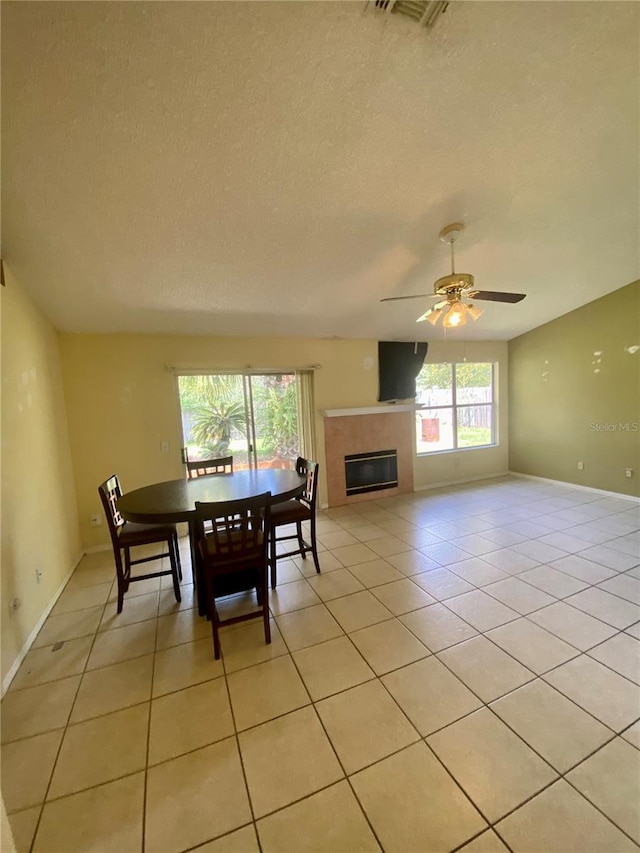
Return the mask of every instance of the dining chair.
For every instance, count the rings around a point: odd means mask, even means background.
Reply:
[[[299,555],[305,560],[307,553],[311,552],[317,573],[321,572],[317,553],[316,530],[316,507],[319,464],[299,456],[296,463],[296,471],[307,479],[303,493],[298,497],[282,503],[274,504],[271,509],[270,554],[271,586],[275,590],[277,579],[277,559]],[[288,540],[297,540],[298,547],[290,551],[277,553],[277,544]],[[277,528],[292,524],[296,525],[296,533],[277,536]],[[310,522],[310,542],[304,540],[302,526],[303,522]]]
[[[181,602],[180,581],[182,577],[177,531],[175,524],[142,524],[125,521],[118,510],[117,501],[123,495],[117,475],[113,474],[98,487],[113,546],[118,588],[117,612],[122,613],[124,596],[132,582],[168,575],[172,576],[176,601]],[[143,563],[160,560],[169,556],[171,568],[133,576],[130,567]],[[166,542],[169,550],[150,556],[131,559],[131,548]],[[122,558],[124,551],[124,565]]]
[[[212,627],[214,654],[216,660],[220,658],[219,627],[263,616],[265,643],[271,643],[268,601],[268,539],[270,519],[271,493],[267,492],[251,498],[225,502],[196,502],[196,522],[202,572],[205,582],[208,613]],[[216,599],[253,589],[256,591],[258,609],[223,619],[219,615],[216,605]]]
[[[189,460],[185,453],[185,461],[188,479],[195,479],[199,477],[206,476],[226,474],[233,474],[233,456],[229,456],[218,458],[214,458],[203,460]]]

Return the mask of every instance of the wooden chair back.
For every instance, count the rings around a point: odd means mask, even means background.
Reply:
[[[195,479],[199,477],[206,476],[226,474],[233,474],[233,456],[228,456],[224,457],[202,460],[193,460],[185,459],[188,479]]]
[[[215,573],[224,572],[230,565],[249,562],[266,563],[268,533],[270,520],[270,491],[252,498],[225,502],[196,502],[196,520],[198,527],[199,544],[204,561]]]
[[[99,492],[113,545],[118,547],[118,532],[125,522],[117,508],[117,501],[122,495],[122,490],[117,475],[113,474],[99,486]]]
[[[311,515],[315,515],[317,496],[318,480],[319,464],[299,456],[296,462],[296,470],[300,475],[305,476],[307,481],[303,493],[296,499],[309,509]]]
[[[269,616],[267,575],[271,493],[267,492],[249,499],[214,503],[196,502],[196,522],[199,548],[206,588],[208,612],[211,623],[215,659],[219,658],[221,653],[219,633],[219,626],[262,617],[266,642],[271,643]],[[258,609],[221,619],[217,611],[215,599],[255,589]]]

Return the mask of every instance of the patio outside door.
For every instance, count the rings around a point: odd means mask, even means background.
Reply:
[[[190,459],[200,459],[233,455],[235,469],[272,467],[293,468],[298,456],[302,455],[299,424],[299,416],[301,403],[296,372],[286,373],[240,373],[181,375],[177,376],[181,411],[183,445]]]

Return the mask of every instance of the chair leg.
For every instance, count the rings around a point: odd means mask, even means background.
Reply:
[[[120,614],[123,608],[124,592],[125,592],[123,580],[121,577],[121,572],[118,572],[117,579],[118,590],[117,607],[117,613]]]
[[[179,558],[175,541],[175,537],[171,536],[168,541],[174,591],[177,602],[181,603],[181,594],[179,580]]]
[[[311,521],[310,538],[311,546],[310,548],[317,574],[321,573],[318,555],[317,550],[317,545],[315,525],[315,520],[313,517]]]
[[[269,617],[268,597],[267,590],[267,576],[265,570],[262,592],[263,603],[262,605],[265,640],[266,644],[271,644],[271,635]]]
[[[271,588],[275,590],[277,582],[276,547],[276,527],[274,526],[270,532],[270,540],[269,544],[270,550],[270,564],[271,584]]]
[[[176,559],[178,577],[181,581],[183,578],[181,564],[179,545],[177,534],[173,534],[172,539],[173,547]]]
[[[123,592],[127,592],[129,588],[130,583],[131,571],[131,559],[130,550],[129,546],[124,548],[125,556],[125,562],[123,582]]]
[[[271,637],[269,617],[269,612],[266,606],[263,610],[263,616],[264,626],[265,640],[266,644],[271,644]]]
[[[218,618],[215,601],[213,585],[209,574],[204,572],[204,585],[206,590],[207,614],[211,621],[214,656],[216,660],[220,658],[221,653],[218,626]]]
[[[216,660],[220,659],[221,653],[219,635],[217,610],[216,612],[215,601],[213,601],[212,605],[211,620],[214,651],[214,657]]]
[[[120,614],[123,608],[124,593],[126,592],[128,585],[126,581],[125,574],[122,565],[121,555],[119,553],[116,557],[116,568],[118,592],[117,605],[117,613]],[[125,563],[128,567],[130,563],[130,556],[129,549],[125,548]]]
[[[302,529],[302,525],[301,521],[297,521],[296,526],[297,538],[300,552],[302,559],[306,559],[306,554],[305,543],[303,538]]]
[[[205,572],[202,558],[200,552],[198,527],[192,519],[189,524],[190,551],[194,592],[197,598],[199,615],[210,617],[210,612],[208,602],[208,592],[206,583],[204,578]]]

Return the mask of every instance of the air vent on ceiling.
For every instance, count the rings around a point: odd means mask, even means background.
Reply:
[[[402,14],[411,17],[421,25],[431,29],[437,20],[446,10],[449,4],[448,0],[374,0],[374,5],[377,9],[395,14]]]

